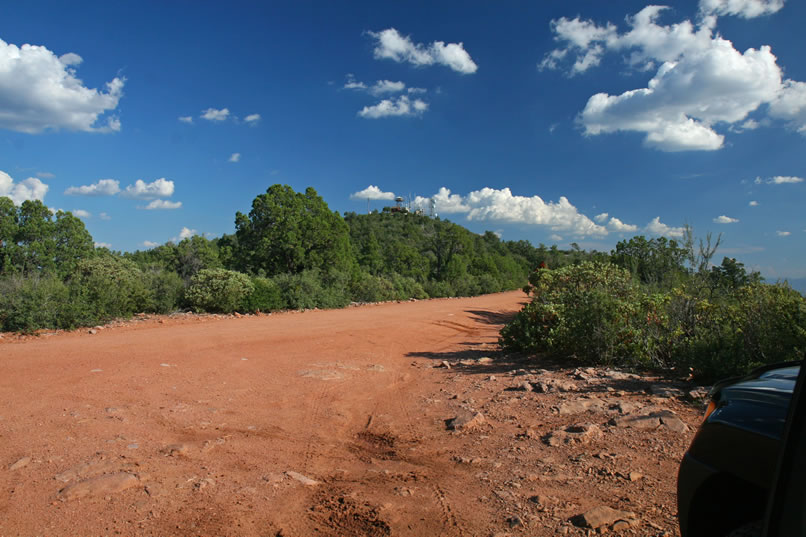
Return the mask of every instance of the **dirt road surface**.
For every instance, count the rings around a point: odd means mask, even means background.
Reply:
[[[423,536],[588,535],[597,522],[579,516],[596,507],[610,507],[618,512],[599,529],[626,535],[676,535],[674,486],[677,464],[698,422],[698,408],[684,401],[685,387],[605,369],[580,369],[535,358],[503,356],[496,347],[498,330],[525,298],[518,292],[477,297],[361,306],[342,310],[235,317],[182,316],[145,318],[108,327],[24,338],[5,334],[0,341],[0,537],[15,536]]]

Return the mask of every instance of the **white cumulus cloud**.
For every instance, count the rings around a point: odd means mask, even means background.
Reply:
[[[106,212],[102,212],[98,215],[101,220],[105,220],[106,221],[111,220],[111,216],[107,213]]]
[[[182,202],[172,202],[167,200],[157,199],[152,201],[148,204],[142,208],[146,210],[169,210],[178,209],[182,207]]]
[[[92,132],[108,132],[120,130],[120,122],[116,117],[107,116],[105,123],[101,118],[106,112],[115,110],[123,93],[124,79],[117,77],[106,83],[105,90],[87,88],[77,76],[76,70],[82,59],[77,54],[67,53],[59,57],[44,46],[24,44],[20,47],[0,40],[0,128],[33,134],[48,130],[62,129]]]
[[[407,85],[401,81],[378,80],[368,91],[374,95],[381,95],[387,93],[397,93],[403,91]]]
[[[345,89],[364,90],[368,89],[365,83],[356,80],[355,76],[351,73],[346,74],[346,81],[343,87]]]
[[[119,181],[112,179],[101,179],[96,183],[88,185],[78,186],[72,186],[66,189],[64,193],[66,195],[101,196],[112,196],[120,192]]]
[[[804,179],[799,177],[793,176],[775,176],[767,180],[767,184],[794,184],[804,182]]]
[[[468,220],[488,220],[548,226],[553,231],[569,232],[579,236],[600,235],[607,235],[607,230],[602,226],[595,223],[576,209],[565,196],[561,196],[557,202],[546,202],[538,196],[525,197],[513,195],[509,188],[495,189],[485,187],[480,190],[469,193],[466,199],[467,203],[471,208],[467,215]]]
[[[198,234],[197,230],[188,228],[189,227],[183,227],[180,232],[179,235],[179,239],[181,240],[192,237],[193,235],[197,235]]]
[[[378,32],[367,32],[377,41],[374,50],[374,56],[378,59],[391,59],[399,63],[405,62],[418,66],[424,66],[439,64],[447,66],[453,70],[463,74],[471,74],[476,72],[478,67],[464,48],[463,43],[447,43],[440,41],[435,41],[428,45],[413,42],[409,36],[403,36],[394,27]]]
[[[419,99],[410,100],[407,95],[402,95],[395,99],[385,99],[374,105],[370,106],[366,106],[357,113],[361,117],[371,119],[375,119],[387,117],[418,116],[423,114],[428,108],[428,104]]]
[[[392,192],[384,192],[378,187],[370,184],[368,187],[360,191],[354,193],[350,195],[350,199],[366,200],[364,199],[377,200],[394,200],[396,195]]]
[[[770,115],[791,122],[797,129],[806,125],[806,86],[801,87],[799,82],[782,80],[782,71],[769,45],[738,52],[731,42],[716,32],[716,16],[704,15],[698,25],[688,20],[669,25],[658,25],[657,19],[667,6],[649,6],[626,20],[631,29],[622,33],[611,23],[601,25],[589,20],[562,18],[551,22],[556,40],[565,46],[547,53],[539,65],[540,69],[555,69],[572,60],[569,75],[580,74],[596,66],[606,52],[615,52],[625,57],[629,67],[642,71],[653,70],[654,74],[645,87],[626,91],[617,95],[599,93],[590,97],[578,119],[588,136],[623,131],[643,132],[645,145],[664,151],[715,150],[723,148],[725,136],[716,130],[718,126],[737,132],[758,126],[748,115],[768,103]],[[727,5],[732,2],[714,2]]]
[[[739,219],[726,216],[727,215],[721,215],[713,219],[714,224],[715,223],[722,224],[728,224],[735,223],[739,222]]]
[[[230,115],[230,111],[226,108],[220,109],[209,108],[203,111],[202,110],[201,118],[210,121],[223,121],[227,119]]]
[[[748,19],[775,13],[784,7],[784,0],[700,0],[700,9],[704,14],[725,15],[733,15]]]
[[[603,226],[596,224],[572,205],[566,197],[561,196],[557,202],[546,202],[538,196],[529,197],[513,195],[509,188],[495,189],[487,187],[471,192],[465,196],[451,193],[449,189],[442,187],[432,198],[416,197],[413,205],[427,209],[433,199],[437,213],[465,213],[467,220],[503,222],[544,226],[555,232],[571,233],[576,236],[603,236],[608,234],[608,230]]]
[[[104,248],[111,249],[112,247],[113,246],[109,243],[103,242],[94,242],[94,247],[97,248]]]
[[[181,122],[183,122],[189,124],[193,124],[193,117],[191,116],[181,116],[177,119]]]
[[[48,191],[49,186],[36,177],[30,177],[20,182],[16,182],[6,173],[0,170],[0,197],[9,197],[15,205],[21,205],[23,201],[43,200]]]
[[[683,238],[685,231],[685,227],[671,227],[661,222],[659,217],[656,217],[648,223],[644,228],[646,232],[656,235],[662,236],[666,236],[674,238]]]
[[[73,215],[79,218],[88,219],[86,218],[91,218],[91,213],[85,210],[81,209],[73,209],[71,212]]]
[[[141,245],[147,248],[152,248],[160,245],[159,244],[159,243],[151,241],[145,240]]]
[[[791,232],[789,231],[776,231],[776,234],[781,237],[791,236]]]
[[[748,205],[752,207],[758,206],[759,204],[760,203],[754,200],[753,200],[751,201],[750,201]]]
[[[770,103],[769,112],[770,116],[787,121],[791,127],[806,136],[806,83],[792,80],[786,80],[775,99]]]
[[[229,157],[228,162],[235,163],[239,162],[241,157],[241,154],[236,152],[237,153],[231,153],[233,154]]]
[[[132,185],[127,186],[125,190],[120,195],[125,198],[136,199],[141,199],[145,200],[172,196],[174,192],[174,182],[165,178],[161,178],[149,183],[139,179]]]
[[[452,194],[450,189],[441,186],[437,193],[430,198],[426,198],[419,196],[415,197],[413,204],[418,207],[425,209],[430,208],[431,200],[433,200],[435,209],[438,214],[466,213],[470,211],[470,206],[466,204],[464,197],[458,194]]]
[[[629,232],[634,232],[638,231],[638,226],[624,223],[619,218],[611,217],[607,224],[607,229],[614,232],[618,232],[622,233]]]
[[[261,115],[256,113],[252,114],[250,114],[245,117],[244,120],[247,124],[254,125],[258,123],[261,119]]]

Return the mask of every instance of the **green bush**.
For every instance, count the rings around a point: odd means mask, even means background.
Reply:
[[[268,278],[262,277],[253,277],[251,280],[253,287],[253,291],[245,298],[242,309],[248,312],[254,312],[258,311],[267,312],[284,309],[286,304],[282,296],[280,288],[275,282]]]
[[[682,286],[665,293],[653,293],[633,282],[628,271],[607,263],[587,262],[555,270],[540,269],[532,274],[526,290],[533,298],[501,333],[500,343],[507,351],[540,352],[573,357],[590,363],[675,369],[705,381],[744,373],[759,365],[804,358],[806,351],[806,300],[786,285],[768,285],[756,281],[726,289],[714,296],[696,275]]]
[[[318,307],[316,297],[322,294],[322,284],[316,271],[305,271],[298,274],[280,274],[271,279],[276,284],[280,291],[283,302],[288,309],[300,310],[311,309]]]
[[[687,368],[696,376],[705,380],[715,380],[721,377],[746,373],[754,367],[783,361],[803,359],[806,352],[806,302],[800,294],[783,284],[770,285],[761,283],[753,283],[737,288],[728,298],[715,301],[699,298],[680,289],[676,290],[673,302],[675,315],[669,316],[674,344],[674,361],[679,368]]]
[[[189,305],[196,311],[231,313],[243,305],[244,301],[254,290],[254,286],[249,277],[239,272],[223,269],[201,269],[191,279],[190,284],[185,294],[185,298]]]
[[[30,333],[43,328],[72,328],[76,325],[72,315],[73,304],[70,299],[68,287],[56,276],[13,276],[0,279],[0,331],[14,331]]]
[[[532,294],[532,300],[501,333],[500,343],[507,350],[547,353],[568,356],[590,363],[632,365],[657,365],[660,358],[654,339],[647,337],[647,332],[656,321],[656,300],[642,293],[627,271],[608,263],[596,262],[584,262],[578,265],[567,266],[557,270],[540,269],[531,275],[528,291]]]
[[[127,317],[136,312],[145,311],[149,305],[150,295],[144,276],[136,264],[131,261],[111,255],[103,255],[81,260],[68,282],[71,298],[80,308],[77,321],[79,325],[88,325],[120,317]]]
[[[393,272],[392,274],[387,276],[394,289],[395,295],[395,299],[404,300],[411,298],[420,299],[424,299],[428,298],[428,295],[421,284],[411,277],[401,275]]]
[[[182,303],[185,287],[183,279],[175,272],[163,268],[156,265],[151,265],[143,271],[144,283],[148,292],[146,303],[144,311],[159,313],[169,313],[178,309]]]
[[[361,272],[350,282],[350,295],[353,301],[360,302],[378,302],[397,299],[399,295],[392,281],[382,276],[374,276],[365,272]]]

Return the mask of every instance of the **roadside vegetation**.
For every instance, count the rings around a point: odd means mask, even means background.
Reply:
[[[235,214],[235,233],[212,239],[195,236],[146,250],[123,254],[96,247],[83,222],[68,212],[53,212],[39,201],[27,201],[17,208],[8,198],[0,197],[0,330],[22,332],[93,325],[139,313],[168,313],[180,310],[221,313],[343,307],[351,303],[475,295],[522,288],[532,299],[500,335],[504,350],[570,357],[582,363],[676,370],[706,380],[747,371],[756,365],[803,358],[806,351],[806,303],[802,295],[783,284],[769,284],[734,259],[725,257],[719,265],[712,264],[720,240],[695,241],[690,229],[682,241],[639,236],[618,243],[611,253],[581,250],[574,242],[570,251],[521,241],[502,241],[492,231],[479,235],[449,221],[390,209],[366,214],[332,212],[312,187],[301,193],[283,185],[274,185],[254,199],[250,212]]]
[[[501,333],[500,343],[507,350],[569,357],[582,363],[671,370],[707,382],[726,376],[742,374],[757,366],[789,360],[802,360],[806,351],[806,299],[784,283],[766,284],[757,272],[747,272],[743,264],[725,256],[719,266],[710,262],[718,248],[719,240],[696,243],[689,228],[682,243],[662,238],[648,240],[641,236],[619,243],[608,259],[588,260],[558,269],[543,267],[531,273],[525,291],[532,297],[530,302]]]
[[[343,216],[332,211],[312,187],[301,193],[282,185],[274,185],[254,199],[250,212],[235,214],[235,233],[212,239],[196,236],[147,250],[124,254],[95,246],[82,221],[68,212],[53,212],[40,201],[27,201],[17,208],[9,198],[0,198],[0,331],[32,332],[44,328],[71,328],[94,325],[140,312],[168,313],[180,310],[221,313],[343,307],[351,303],[472,295],[522,288],[530,271],[546,256],[561,265],[580,255],[534,246],[525,241],[502,241],[492,232],[480,236],[446,220],[388,210],[366,214],[349,213]]]

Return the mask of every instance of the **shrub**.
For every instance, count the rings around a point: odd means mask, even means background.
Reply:
[[[806,352],[806,302],[800,294],[783,284],[770,285],[759,283],[754,283],[737,288],[728,298],[715,301],[700,298],[678,289],[673,300],[675,316],[670,317],[675,344],[674,360],[680,368],[689,368],[694,375],[704,380],[715,380],[721,377],[746,373],[754,367],[783,361],[803,359]]]
[[[144,310],[156,313],[169,313],[175,311],[180,305],[182,301],[185,288],[183,279],[175,272],[163,268],[156,265],[153,265],[146,268],[143,272],[144,283],[148,292],[148,296]]]
[[[397,299],[399,295],[393,283],[385,277],[379,276],[374,276],[365,272],[361,272],[350,282],[350,295],[353,301],[360,302],[378,302]]]
[[[150,299],[144,276],[136,264],[131,261],[110,255],[93,257],[79,261],[75,272],[68,281],[71,299],[76,305],[81,305],[77,321],[81,325],[88,325],[118,317],[127,317],[136,312],[146,310]]]
[[[275,282],[268,278],[262,277],[253,277],[251,280],[253,286],[253,290],[244,300],[242,308],[244,311],[253,312],[259,311],[268,312],[282,309],[287,305],[283,299],[280,288]]]
[[[75,321],[70,314],[74,305],[70,300],[68,287],[56,276],[13,276],[0,279],[0,331],[16,331],[29,333],[44,328],[74,328]]]
[[[574,357],[587,362],[661,368],[676,368],[705,381],[744,373],[759,365],[804,358],[806,354],[806,299],[786,285],[769,285],[754,281],[713,295],[697,276],[667,293],[651,293],[630,280],[630,272],[608,263],[587,262],[553,271],[541,268],[530,276],[530,283],[524,290],[532,295],[532,299],[501,332],[500,343],[507,350],[548,353]]]
[[[235,311],[244,303],[244,299],[253,292],[254,286],[249,277],[239,272],[223,269],[202,269],[193,276],[185,295],[188,304],[196,311],[220,312],[227,313]]]
[[[596,262],[585,262],[578,265],[567,266],[555,271],[540,269],[530,276],[529,292],[533,295],[532,301],[517,314],[513,322],[502,330],[500,342],[505,349],[510,350],[568,355],[590,363],[651,365],[656,357],[644,331],[647,324],[654,322],[651,312],[652,302],[643,295],[627,271],[608,263]]]
[[[396,299],[403,300],[411,298],[422,299],[428,298],[428,295],[421,284],[411,277],[401,275],[393,272],[392,274],[387,276],[394,289]]]
[[[316,297],[322,293],[322,284],[318,277],[318,273],[314,271],[305,271],[298,274],[280,274],[271,279],[277,286],[279,290],[284,304],[286,308],[298,310],[312,309],[318,306]]]

